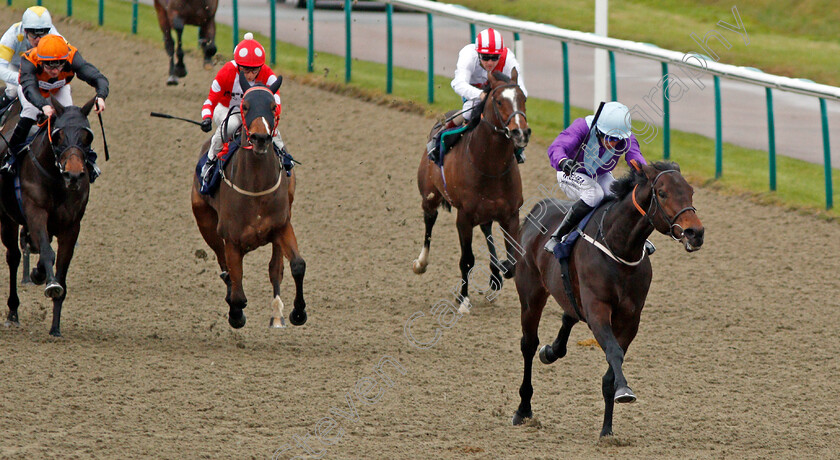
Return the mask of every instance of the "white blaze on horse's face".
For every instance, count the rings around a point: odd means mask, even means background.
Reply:
[[[266,131],[266,133],[271,134],[271,130],[267,121],[264,117],[260,117],[260,119],[263,123],[265,127]]]
[[[512,106],[512,113],[516,113],[512,121],[518,126],[521,126],[520,123],[521,114],[517,113],[520,109],[518,107],[516,99],[516,88],[505,88],[501,93],[501,97],[510,101]]]

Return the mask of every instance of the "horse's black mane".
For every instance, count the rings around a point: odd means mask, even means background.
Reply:
[[[612,184],[611,189],[613,193],[612,199],[621,200],[629,194],[633,189],[637,185],[643,184],[647,182],[647,178],[644,173],[631,168],[629,173]],[[660,171],[671,170],[680,170],[678,163],[667,161],[661,161],[649,165]]]

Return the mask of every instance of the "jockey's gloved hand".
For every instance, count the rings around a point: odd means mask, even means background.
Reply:
[[[208,117],[203,119],[200,126],[203,132],[210,132],[212,128],[212,122],[211,118]]]
[[[569,158],[564,158],[566,159],[561,160],[559,164],[561,171],[568,176],[572,174],[578,168],[578,164],[573,160]]]

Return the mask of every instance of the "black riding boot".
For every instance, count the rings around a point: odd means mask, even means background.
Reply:
[[[278,149],[275,144],[275,150],[281,162],[282,166],[285,171],[287,176],[291,176],[291,170],[293,169],[295,161],[293,157],[289,154],[285,146],[285,145],[281,148]]]
[[[565,216],[560,225],[551,236],[544,247],[547,252],[553,253],[556,245],[563,241],[568,233],[574,229],[580,222],[593,208],[581,200],[574,203]]]
[[[4,91],[2,98],[0,98],[0,113],[1,113],[16,99],[14,98],[10,98]]]
[[[97,178],[101,175],[101,171],[96,162],[98,156],[96,152],[91,148],[86,153],[86,163],[87,169],[89,176],[89,183],[94,183]]]
[[[526,161],[525,160],[524,148],[515,148],[514,150],[514,154],[518,164],[522,164]]]
[[[35,119],[25,118],[21,118],[16,126],[10,139],[5,163],[0,168],[0,173],[9,173],[13,172],[16,158],[22,149],[24,145],[29,132],[35,122]]]

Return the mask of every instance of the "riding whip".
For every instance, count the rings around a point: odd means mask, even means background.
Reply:
[[[168,119],[172,119],[184,121],[194,124],[199,125],[200,127],[201,123],[194,120],[175,116],[162,113],[155,112],[151,112],[149,116]]]
[[[101,111],[97,112],[103,138],[103,143],[105,154],[105,160],[108,161],[109,159],[109,152],[105,135],[104,127],[101,115]],[[95,103],[97,110],[99,107],[98,101],[97,100]]]

